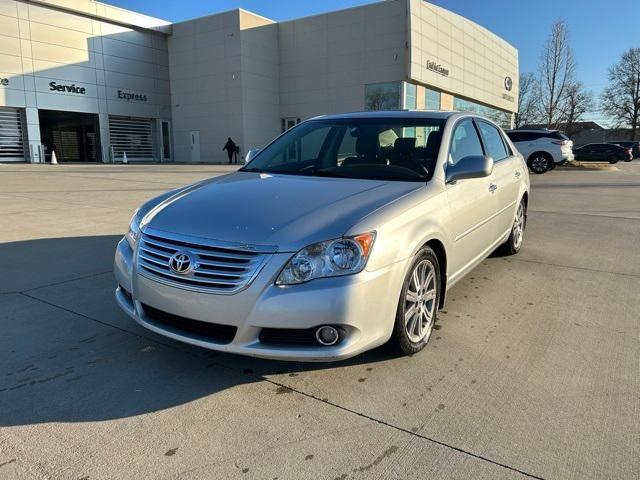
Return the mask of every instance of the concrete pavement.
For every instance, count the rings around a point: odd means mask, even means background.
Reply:
[[[145,199],[177,186],[229,170],[222,166],[76,166],[0,165],[0,478],[104,479],[109,478],[269,478],[307,478],[570,479],[637,478],[640,474],[639,362],[640,356],[640,163],[620,164],[617,171],[556,171],[532,177],[533,189],[525,246],[515,258],[490,257],[451,291],[429,348],[413,357],[393,358],[380,349],[342,363],[323,365],[275,362],[218,354],[176,342],[144,330],[119,311],[113,300],[112,255],[134,208]]]

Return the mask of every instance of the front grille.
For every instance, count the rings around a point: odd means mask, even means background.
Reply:
[[[171,327],[182,332],[194,334],[208,338],[218,343],[227,344],[231,342],[235,336],[238,327],[212,323],[195,320],[171,314],[144,304],[141,304],[146,315],[154,321],[163,325]]]
[[[147,229],[141,236],[137,255],[139,272],[158,281],[182,288],[213,293],[235,293],[247,287],[258,272],[267,257],[266,251],[249,246],[241,248],[236,245],[216,242],[201,238],[195,239]],[[193,268],[186,274],[176,273],[169,266],[171,257],[178,252],[187,252],[193,261]]]
[[[292,329],[270,328],[263,328],[260,333],[259,339],[262,343],[278,345],[301,345],[318,346],[319,344],[316,338],[316,328],[308,329]]]

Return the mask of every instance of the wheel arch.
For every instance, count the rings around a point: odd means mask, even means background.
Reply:
[[[423,246],[428,246],[434,251],[440,268],[441,278],[441,293],[438,308],[440,309],[444,307],[445,298],[446,296],[447,274],[447,254],[444,245],[440,240],[434,238],[425,242]]]

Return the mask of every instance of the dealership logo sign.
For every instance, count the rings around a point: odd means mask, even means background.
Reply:
[[[433,61],[427,61],[426,63],[426,67],[427,69],[439,74],[443,76],[449,76],[450,71],[449,70],[438,63]]]
[[[59,84],[53,81],[49,83],[50,91],[64,92],[69,93],[84,95],[86,94],[86,88],[82,87],[79,87],[74,84],[70,85]]]
[[[3,86],[8,86],[9,84],[9,79],[7,78],[0,78],[0,85]]]
[[[510,76],[506,76],[504,80],[504,86],[507,91],[511,91],[513,87],[513,81],[511,77]]]
[[[143,102],[147,102],[147,96],[142,94],[132,93],[127,92],[120,90],[118,90],[118,98],[126,100],[128,102],[132,100],[137,101]]]

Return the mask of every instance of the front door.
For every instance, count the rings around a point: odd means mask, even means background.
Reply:
[[[454,281],[475,265],[476,261],[483,256],[496,239],[496,227],[494,220],[498,204],[493,189],[493,175],[483,178],[465,179],[447,184],[446,190],[451,213],[449,221],[449,227],[454,240],[453,255],[450,255],[452,276],[450,281]],[[454,128],[449,153],[449,165],[454,165],[463,158],[469,156],[484,155],[482,145],[476,128],[471,118],[461,120]]]
[[[190,142],[191,158],[191,162],[196,163],[200,162],[200,131],[190,131]]]

